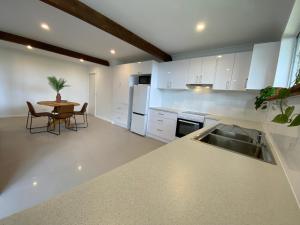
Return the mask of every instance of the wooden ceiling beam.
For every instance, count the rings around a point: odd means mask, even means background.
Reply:
[[[2,31],[0,31],[0,40],[3,40],[23,45],[29,45],[33,47],[34,48],[36,48],[48,51],[75,58],[80,59],[91,62],[107,66],[109,66],[109,62],[105,60],[101,59],[95,57],[80,53],[70,50],[56,46],[42,42],[24,37]]]
[[[172,57],[157,47],[153,45],[137,35],[128,30],[124,27],[115,22],[97,11],[91,8],[85,4],[77,0],[40,0],[40,1],[52,6],[74,16],[108,33],[146,52],[150,54],[156,58],[162,61],[172,61]]]

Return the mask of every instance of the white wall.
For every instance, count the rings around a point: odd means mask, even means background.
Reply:
[[[162,107],[168,107],[183,110],[196,111],[204,113],[208,113],[227,117],[236,118],[247,120],[256,121],[263,121],[266,117],[266,112],[258,111],[254,110],[254,105],[255,97],[259,93],[252,91],[243,92],[237,91],[214,91],[209,89],[203,88],[198,88],[194,90],[177,91],[163,90],[162,93]]]
[[[88,101],[88,97],[89,79],[87,66],[42,55],[34,54],[29,52],[7,48],[0,48],[0,117],[27,115],[27,110],[26,101],[28,100],[35,104],[37,101],[46,100],[55,100],[56,93],[48,86],[47,76],[56,76],[66,79],[68,83],[72,86],[61,90],[62,99],[83,103]],[[44,107],[37,107],[40,109],[52,110],[50,108]]]
[[[94,66],[89,69],[90,74],[91,73],[95,73],[96,79],[96,86],[95,84],[96,90],[96,116],[100,118],[109,121],[113,120],[112,119],[112,108],[113,80],[113,76],[112,69],[108,67],[102,66]]]

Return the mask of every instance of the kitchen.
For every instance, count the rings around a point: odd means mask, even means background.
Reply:
[[[98,24],[96,12],[103,11],[118,23],[130,13],[140,17],[145,22],[148,18],[149,26],[141,26],[139,34],[148,29],[151,31],[154,25],[166,30],[166,25],[158,26],[165,23],[177,38],[164,38],[166,48],[173,44],[174,51],[171,60],[161,52],[152,50],[154,54],[139,56],[141,48],[115,35],[122,40],[122,43],[112,41],[116,47],[105,50],[109,56],[109,66],[87,60],[73,61],[62,56],[57,58],[72,69],[52,70],[58,73],[62,71],[84,71],[88,76],[78,80],[79,74],[75,74],[71,81],[78,93],[72,92],[69,96],[88,101],[89,127],[73,134],[65,132],[60,137],[20,134],[20,124],[23,124],[24,115],[12,115],[20,118],[9,117],[0,113],[0,153],[4,155],[5,148],[17,152],[13,144],[5,142],[7,135],[2,129],[9,129],[31,152],[38,152],[30,157],[28,165],[21,167],[25,175],[28,172],[30,175],[24,177],[32,182],[32,186],[21,179],[29,187],[24,193],[19,186],[8,186],[3,193],[1,207],[13,200],[25,206],[23,208],[14,208],[0,215],[0,224],[182,224],[182,225],[213,224],[245,225],[245,224],[298,225],[300,220],[300,132],[297,117],[300,109],[299,92],[300,38],[299,37],[299,0],[289,2],[289,4],[276,0],[272,8],[269,0],[266,3],[244,1],[245,4],[249,4],[246,11],[241,5],[232,2],[221,3],[222,9],[227,10],[234,5],[245,14],[233,14],[232,18],[228,12],[224,17],[239,25],[237,18],[253,25],[243,29],[245,35],[239,29],[232,29],[230,32],[223,31],[224,23],[202,19],[194,25],[190,39],[183,35],[181,37],[172,21],[153,18],[153,13],[144,13],[161,3],[157,16],[170,13],[169,18],[175,18],[178,13],[197,15],[201,4],[207,7],[208,13],[217,10],[210,1],[201,0],[201,3],[177,1],[173,4],[130,0],[136,4],[123,12],[125,2],[103,1],[101,4],[90,0],[75,2],[72,9],[63,4],[73,4],[73,1],[63,3],[57,0],[39,0],[40,10],[59,10],[56,16],[67,20],[76,17],[75,26],[69,26],[74,33],[78,25],[86,34],[96,32],[99,27],[112,34]],[[262,21],[268,21],[282,29],[276,31],[271,28],[269,34],[259,31],[259,25],[256,28],[257,40],[246,29],[254,29],[254,24],[243,18],[248,16],[255,20],[254,10],[258,11],[260,7],[266,12],[268,18],[261,15]],[[26,54],[25,57],[31,60],[24,60],[25,70],[29,74],[28,67],[42,68],[42,65],[32,63],[34,55],[49,61],[50,65],[60,65],[49,58],[55,57],[42,52]],[[4,55],[21,55],[19,47],[12,47],[0,42],[0,57],[2,56],[3,68],[8,68]],[[83,10],[97,10],[90,22],[90,18],[76,14],[82,11],[69,12],[84,3],[86,8]],[[48,169],[57,173],[38,172],[47,178],[39,180],[36,174],[33,180],[27,178],[37,173],[34,164],[38,158],[38,168],[43,168],[43,162]],[[22,194],[27,193],[27,199],[37,197],[40,200],[27,205],[25,203],[30,201],[15,194],[19,189]],[[276,23],[270,15],[282,13],[282,19]],[[42,144],[54,145],[58,151],[52,151],[50,147],[39,149]],[[21,89],[27,98],[35,99],[26,90],[26,85]],[[2,80],[6,87],[12,88],[13,78],[9,82]],[[91,43],[98,47],[98,39],[90,36]],[[82,81],[88,88],[77,89]],[[127,26],[135,32],[129,19]],[[144,33],[156,40],[154,34]],[[217,37],[214,32],[220,32],[223,36]],[[40,193],[49,192],[47,198]],[[197,6],[197,13],[195,13],[192,6]],[[245,13],[251,8],[252,15]],[[93,28],[84,28],[89,23]],[[214,45],[210,39],[218,40]],[[161,37],[167,34],[161,30]],[[245,40],[240,42],[234,36]],[[182,33],[186,28],[182,24]],[[289,93],[279,94],[285,90]]]

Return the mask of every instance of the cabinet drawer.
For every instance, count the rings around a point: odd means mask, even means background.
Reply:
[[[152,133],[151,134],[159,137],[166,140],[174,140],[175,138],[176,127],[176,123],[172,123],[174,124],[171,126],[166,126],[158,123],[152,122],[150,121],[148,125],[148,133]]]
[[[153,121],[157,120],[166,119],[175,120],[176,122],[177,118],[177,114],[176,113],[172,113],[158,110],[154,110],[152,108],[149,112],[149,117],[150,119],[148,120],[155,120]]]

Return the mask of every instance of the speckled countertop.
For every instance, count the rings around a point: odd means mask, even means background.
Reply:
[[[15,225],[20,224],[35,225],[186,225],[300,225],[300,212],[285,175],[280,164],[274,165],[224,150],[192,140],[194,136],[206,131],[207,127],[201,130],[166,145],[146,155],[124,165],[75,188],[68,192],[33,208],[29,209],[0,221],[1,225]],[[238,125],[251,128],[262,128],[257,123],[233,121]],[[222,122],[231,123],[230,119]]]

